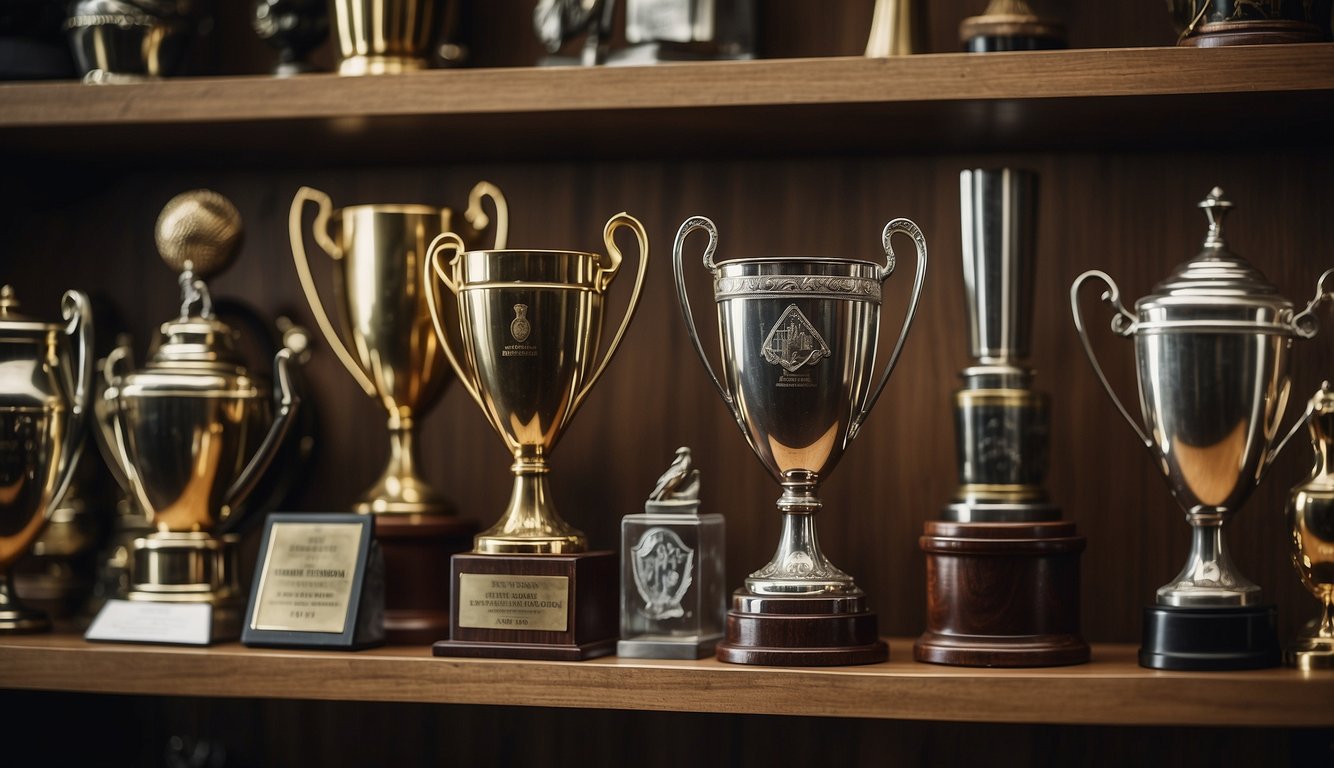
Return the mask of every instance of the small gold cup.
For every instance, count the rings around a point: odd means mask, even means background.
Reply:
[[[638,306],[648,264],[648,239],[641,222],[622,212],[609,220],[603,232],[607,256],[584,252],[545,250],[467,250],[463,239],[450,231],[442,234],[430,245],[425,280],[439,279],[458,300],[458,331],[449,331],[432,289],[425,292],[437,338],[462,382],[512,454],[515,479],[511,498],[501,521],[475,537],[474,552],[486,554],[569,554],[587,550],[585,536],[562,520],[555,509],[547,481],[547,459],[561,434],[613,357]],[[638,274],[626,313],[600,362],[596,360],[603,323],[605,295],[623,260],[613,236],[621,228],[631,229],[639,243],[640,255]],[[453,252],[447,267],[440,262],[442,252]],[[462,352],[451,348],[455,335],[462,340]]]
[[[348,76],[394,74],[425,69],[429,66],[427,57],[444,4],[444,0],[333,0],[333,26],[341,57],[338,74]]]
[[[448,372],[428,316],[426,299],[431,283],[423,281],[427,245],[442,232],[452,230],[452,209],[418,205],[361,205],[335,209],[329,195],[307,186],[298,191],[290,209],[289,232],[296,269],[316,322],[340,361],[369,397],[375,398],[387,409],[390,449],[388,464],[378,480],[353,507],[358,513],[447,514],[454,510],[446,498],[417,475],[416,420],[438,401],[448,382]],[[496,247],[503,248],[507,237],[507,204],[500,190],[484,180],[473,186],[464,218],[468,228],[460,230],[470,243],[477,243],[486,231],[494,231]],[[325,308],[311,271],[304,245],[302,212],[309,201],[318,205],[312,236],[334,263],[335,309],[343,333],[338,331]],[[496,210],[494,226],[482,207],[483,198],[490,198]]]

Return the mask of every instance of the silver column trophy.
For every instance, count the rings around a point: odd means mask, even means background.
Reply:
[[[673,262],[678,298],[689,336],[702,362],[753,451],[783,489],[776,505],[782,516],[782,534],[772,561],[746,579],[745,587],[735,592],[717,657],[724,662],[766,665],[813,666],[875,663],[887,659],[887,647],[878,637],[876,614],[867,609],[865,593],[824,555],[817,542],[814,516],[823,506],[816,492],[857,434],[892,373],[915,314],[927,264],[926,241],[919,228],[908,219],[894,219],[884,227],[881,242],[888,264],[840,258],[772,257],[714,263],[719,233],[711,220],[698,215],[683,222],[674,242]],[[708,233],[702,264],[712,274],[723,362],[720,380],[702,347],[690,308],[683,268],[683,246],[688,235],[698,229]],[[897,264],[890,240],[896,232],[910,236],[916,249],[917,272],[902,328],[883,373],[875,374],[883,285]]]
[[[1263,602],[1260,588],[1236,570],[1226,549],[1221,528],[1239,509],[1276,457],[1302,425],[1298,422],[1277,440],[1290,389],[1288,355],[1295,338],[1308,339],[1317,334],[1316,306],[1331,296],[1332,268],[1319,277],[1315,296],[1300,313],[1254,266],[1228,249],[1223,233],[1224,217],[1232,205],[1216,187],[1200,205],[1210,221],[1202,251],[1127,311],[1121,302],[1119,288],[1106,273],[1093,269],[1080,275],[1070,288],[1074,323],[1095,373],[1117,408],[1161,468],[1192,529],[1191,551],[1179,576],[1157,590],[1156,602],[1145,609],[1140,664],[1155,669],[1202,670],[1263,668],[1279,664],[1274,607]],[[1090,280],[1107,286],[1101,297],[1116,311],[1110,326],[1118,336],[1134,339],[1143,427],[1115,395],[1097,360],[1080,314],[1078,292]]]
[[[938,520],[926,522],[920,544],[927,557],[928,628],[913,647],[916,660],[951,665],[1028,667],[1083,663],[1089,660],[1089,647],[1080,634],[1079,558],[1086,542],[1048,499],[1042,484],[1047,470],[1049,397],[1030,388],[1034,372],[1024,364],[1030,352],[1035,264],[1037,176],[1031,172],[1004,168],[965,170],[960,173],[964,285],[973,365],[962,371],[963,388],[954,394],[956,447],[960,486]]]

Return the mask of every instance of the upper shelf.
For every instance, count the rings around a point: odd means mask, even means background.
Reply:
[[[691,63],[636,67],[472,69],[433,71],[386,77],[343,78],[338,76],[185,78],[121,86],[86,86],[76,83],[0,85],[0,156],[119,164],[138,160],[232,164],[239,160],[321,165],[415,160],[594,157],[729,156],[799,152],[822,153],[1128,147],[1275,147],[1324,143],[1334,123],[1334,43],[1220,48],[1148,48],[985,54],[935,54],[884,59],[842,58]]]
[[[909,640],[891,640],[891,662],[871,666],[818,669],[741,667],[709,660],[665,661],[606,658],[583,663],[431,658],[429,648],[387,648],[357,653],[247,649],[234,644],[205,649],[94,644],[66,635],[0,638],[0,688],[130,694],[449,703],[1013,723],[1320,727],[1334,726],[1334,688],[1329,675],[1285,669],[1205,673],[1158,672],[1137,667],[1131,645],[1095,645],[1092,663],[1074,667],[1028,670],[979,670],[919,664],[909,660]]]

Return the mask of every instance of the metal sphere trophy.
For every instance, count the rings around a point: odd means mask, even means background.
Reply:
[[[20,314],[18,302],[11,286],[0,287],[0,634],[45,631],[52,625],[46,614],[23,605],[14,591],[12,567],[27,552],[68,491],[83,444],[85,420],[89,411],[93,364],[92,313],[86,295],[72,290],[63,295],[61,309],[65,324],[50,323]]]
[[[474,246],[492,232],[498,249],[505,246],[509,210],[499,189],[484,180],[473,187],[462,222],[456,223],[452,209],[418,204],[370,204],[335,208],[329,195],[307,186],[299,189],[290,208],[289,233],[295,266],[312,313],[331,349],[364,392],[387,410],[389,438],[388,462],[380,476],[352,507],[355,512],[375,515],[376,535],[383,549],[386,572],[385,627],[389,643],[429,643],[449,631],[448,557],[465,549],[477,526],[458,517],[452,503],[419,476],[417,425],[441,397],[451,378],[446,358],[430,324],[424,268],[428,246],[442,232],[458,230]],[[309,202],[317,206],[312,238],[333,262],[333,318],[326,310],[306,255],[302,213]],[[483,201],[490,198],[496,210],[494,221],[483,211]]]
[[[1048,499],[1043,484],[1047,469],[1049,397],[1031,388],[1034,371],[1024,365],[1031,346],[1038,176],[1030,172],[1006,168],[963,170],[960,179],[965,293],[973,364],[960,373],[964,385],[954,396],[959,488],[938,519],[926,522],[920,542],[927,565],[927,630],[913,646],[916,660],[951,665],[1026,667],[1088,662],[1090,649],[1080,634],[1079,559],[1086,542]]]
[[[800,666],[864,664],[885,661],[889,649],[878,637],[877,615],[867,609],[866,596],[849,575],[834,566],[819,548],[813,516],[823,507],[816,491],[859,431],[894,369],[914,317],[927,266],[926,242],[917,225],[906,219],[895,219],[885,226],[881,237],[888,264],[847,259],[782,257],[713,262],[719,234],[712,220],[696,215],[681,224],[672,251],[678,296],[687,331],[702,362],[753,451],[784,490],[776,504],[782,516],[782,532],[775,556],[734,594],[718,659],[733,663]],[[714,279],[724,376],[719,380],[700,342],[689,303],[682,260],[686,237],[699,229],[708,235],[702,262]],[[917,272],[903,327],[884,370],[877,379],[875,367],[883,284],[897,263],[890,241],[895,233],[910,235],[917,250]]]
[[[1221,528],[1239,509],[1284,446],[1301,426],[1300,421],[1276,441],[1289,393],[1288,354],[1295,338],[1309,339],[1318,332],[1314,309],[1330,295],[1331,269],[1319,277],[1315,298],[1299,313],[1258,270],[1227,247],[1223,231],[1224,217],[1232,205],[1216,187],[1200,205],[1210,220],[1202,251],[1127,311],[1120,301],[1120,290],[1108,275],[1095,269],[1079,275],[1070,289],[1074,323],[1096,376],[1163,472],[1193,531],[1188,561],[1176,578],[1158,589],[1155,604],[1145,609],[1140,664],[1150,668],[1201,670],[1262,668],[1279,664],[1274,607],[1263,602],[1260,588],[1236,570],[1226,548]],[[1102,371],[1085,328],[1078,301],[1080,288],[1088,281],[1100,281],[1108,287],[1101,297],[1116,311],[1110,326],[1118,336],[1134,339],[1143,426],[1125,408]]]
[[[437,337],[457,375],[512,454],[514,481],[510,500],[499,522],[475,538],[473,552],[454,556],[451,561],[452,617],[449,639],[435,644],[435,655],[579,660],[613,652],[617,633],[617,556],[609,551],[588,552],[586,537],[557,515],[548,483],[548,456],[614,355],[639,304],[648,264],[648,238],[640,222],[623,212],[608,220],[603,234],[607,255],[563,250],[468,250],[462,238],[451,232],[440,235],[430,247],[426,264],[427,300]],[[626,313],[601,360],[597,360],[608,288],[619,273],[623,256],[613,237],[622,228],[633,231],[640,250],[639,270]],[[437,303],[435,281],[442,283],[457,304],[457,322]]]

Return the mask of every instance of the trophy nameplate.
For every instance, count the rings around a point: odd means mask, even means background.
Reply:
[[[201,646],[212,644],[214,634],[212,630],[214,606],[204,603],[178,603],[135,601],[114,599],[107,601],[84,635],[86,640],[94,641]]]
[[[378,645],[384,641],[383,614],[383,570],[375,542],[372,518],[354,514],[285,514],[270,514],[266,524],[241,642],[249,646],[307,647],[357,649]]]

